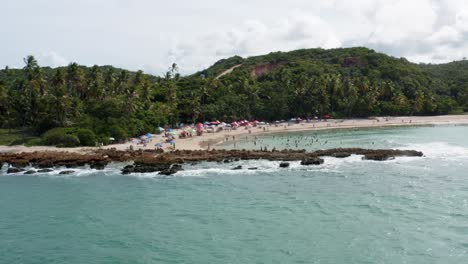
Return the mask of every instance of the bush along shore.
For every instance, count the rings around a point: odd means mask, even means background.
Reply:
[[[112,149],[95,151],[83,154],[70,152],[42,152],[20,153],[0,153],[0,168],[7,164],[7,173],[17,173],[30,174],[51,172],[58,167],[74,168],[88,165],[91,169],[102,170],[111,162],[133,162],[122,168],[122,174],[141,173],[152,173],[157,172],[162,175],[171,175],[183,170],[182,165],[203,162],[220,162],[228,164],[234,161],[247,160],[257,160],[262,159],[272,161],[281,161],[279,168],[288,168],[290,161],[301,161],[301,165],[306,166],[320,165],[324,163],[322,157],[327,156],[338,158],[345,158],[351,155],[362,155],[364,160],[386,161],[400,156],[417,157],[422,157],[424,153],[414,150],[374,149],[350,148],[334,148],[336,149],[321,150],[310,152],[303,150],[274,150],[270,151],[248,150],[178,150],[169,152],[150,150],[142,151],[120,151]],[[63,174],[73,174],[73,169],[59,172]],[[242,169],[241,165],[232,169]]]

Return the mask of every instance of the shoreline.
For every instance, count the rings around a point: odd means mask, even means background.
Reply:
[[[443,116],[412,116],[390,117],[379,117],[364,119],[331,119],[323,121],[313,121],[309,123],[292,124],[284,123],[270,125],[264,129],[258,127],[247,129],[242,127],[236,130],[225,130],[214,133],[205,133],[201,136],[196,136],[183,139],[176,139],[176,150],[202,150],[215,147],[219,147],[222,143],[239,139],[244,136],[250,136],[267,135],[277,133],[302,132],[305,131],[318,131],[340,129],[367,128],[376,128],[431,125],[468,125],[468,115],[445,115]],[[59,148],[48,146],[43,146],[27,147],[22,145],[18,146],[0,146],[0,153],[5,152],[12,153],[44,151],[87,153],[102,149],[113,149],[121,151],[128,150],[131,146],[136,150],[149,150],[154,149],[154,144],[165,140],[161,135],[157,135],[146,146],[130,143],[116,144],[100,147]],[[168,151],[173,150],[165,143],[164,150]]]
[[[169,152],[162,152],[158,150],[132,151],[100,150],[93,153],[52,152],[48,151],[23,153],[0,153],[0,174],[4,165],[7,164],[6,174],[25,174],[48,173],[64,168],[69,169],[58,173],[60,174],[72,174],[76,171],[71,169],[89,166],[90,169],[103,170],[109,163],[118,162],[130,162],[121,169],[121,174],[142,173],[152,173],[157,172],[162,175],[171,175],[183,170],[183,164],[195,164],[201,162],[208,162],[229,163],[244,160],[259,160],[280,161],[279,168],[288,168],[291,161],[300,161],[302,166],[320,165],[325,162],[324,157],[346,158],[352,155],[361,155],[363,160],[384,161],[400,157],[423,157],[424,153],[414,150],[381,149],[343,148],[333,148],[335,149],[320,150],[309,152],[302,150],[274,150],[270,151],[258,150],[180,150]],[[238,165],[231,170],[240,170],[244,166]],[[249,167],[248,170],[257,170],[259,167]]]

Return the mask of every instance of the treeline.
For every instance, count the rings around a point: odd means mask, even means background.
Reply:
[[[110,67],[102,67],[94,66],[90,68],[73,63],[66,67],[54,69],[40,67],[33,55],[25,58],[25,66],[22,70],[6,69],[0,72],[0,128],[30,128],[31,132],[37,135],[41,135],[54,128],[68,128],[62,130],[60,134],[73,134],[74,139],[67,138],[67,142],[76,142],[67,145],[83,144],[76,141],[78,137],[76,128],[81,128],[80,133],[90,134],[93,140],[86,142],[107,142],[110,137],[120,140],[149,131],[154,131],[155,127],[176,122],[177,113],[176,90],[175,84],[180,77],[175,64],[162,79],[144,74],[141,70],[135,73]]]
[[[464,71],[453,71],[450,64],[437,66],[413,64],[404,59],[398,59],[363,48],[326,50],[320,49],[299,50],[285,53],[280,52],[244,59],[238,56],[217,62],[210,68],[189,76],[179,76],[176,63],[161,78],[139,72],[133,72],[108,66],[86,67],[73,63],[68,66],[54,69],[39,66],[34,57],[26,57],[24,69],[7,69],[0,71],[0,128],[30,128],[33,134],[43,135],[43,144],[91,145],[95,142],[106,143],[111,136],[118,140],[148,132],[154,132],[158,126],[174,126],[178,124],[217,119],[228,121],[247,119],[277,120],[293,117],[310,117],[328,115],[335,117],[364,117],[380,115],[426,115],[460,113],[468,109],[468,87],[465,81],[468,74]],[[230,69],[234,69],[229,74],[219,75]]]

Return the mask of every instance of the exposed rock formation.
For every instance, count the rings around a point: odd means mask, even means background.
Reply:
[[[118,151],[114,149],[104,150],[98,150],[94,152],[84,154],[65,152],[43,152],[21,153],[0,153],[0,163],[7,163],[14,166],[8,169],[7,173],[16,173],[24,171],[22,168],[30,165],[36,168],[48,168],[64,166],[68,168],[72,168],[88,164],[91,168],[98,169],[104,169],[107,164],[113,161],[117,162],[134,161],[134,165],[125,166],[122,170],[122,174],[136,173],[159,172],[165,175],[171,175],[181,170],[180,164],[187,163],[191,164],[203,161],[220,162],[229,162],[243,160],[252,160],[261,159],[273,161],[282,161],[280,167],[285,168],[289,166],[289,161],[296,161],[300,160],[302,165],[315,165],[322,164],[324,160],[319,157],[328,156],[340,158],[348,157],[353,154],[359,155],[363,155],[363,159],[381,161],[387,160],[400,156],[408,156],[419,157],[424,156],[422,152],[411,150],[373,149],[349,148],[339,148],[335,149],[321,150],[313,152],[307,152],[304,150],[260,151],[250,150],[196,150],[192,151],[186,150],[179,150],[161,153],[150,150],[142,151]],[[239,166],[234,169],[241,169],[243,166]],[[40,170],[37,172],[46,172]]]

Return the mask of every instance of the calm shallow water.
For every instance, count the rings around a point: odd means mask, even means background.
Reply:
[[[289,136],[272,135],[257,139],[257,146],[252,141],[238,142],[236,147],[253,148],[262,144],[282,148],[296,140],[309,149],[337,147],[389,147],[422,150],[427,156],[423,158],[399,158],[387,162],[364,161],[358,155],[343,159],[325,158],[325,165],[305,168],[295,161],[289,169],[278,169],[279,162],[252,161],[229,164],[205,163],[193,166],[185,166],[185,170],[174,177],[162,178],[153,174],[126,176],[119,175],[118,170],[122,165],[114,165],[101,172],[83,169],[75,176],[44,175],[26,176],[4,174],[5,168],[0,176],[0,263],[351,263],[464,263],[468,257],[468,126],[442,126],[405,128],[352,130],[314,133],[299,133]],[[229,168],[239,165],[260,167],[258,171],[233,171]]]

